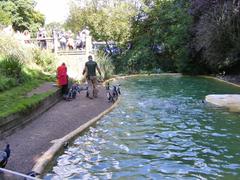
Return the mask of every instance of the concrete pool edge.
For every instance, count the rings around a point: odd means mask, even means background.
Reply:
[[[66,142],[73,140],[75,138],[85,130],[94,124],[98,121],[105,115],[109,113],[115,108],[117,107],[119,103],[121,98],[118,98],[118,99],[112,106],[101,113],[76,129],[65,136],[59,139],[52,141],[53,145],[41,156],[37,159],[35,164],[32,169],[32,171],[33,171],[41,175],[42,175],[46,168],[52,161],[57,153],[62,150]]]
[[[157,74],[151,73],[153,74],[140,74],[126,75],[122,75],[116,76],[108,80],[103,83],[104,85],[108,82],[110,82],[120,79],[124,79],[134,77],[142,77],[157,76],[177,76],[181,77],[182,76],[186,76],[180,73],[161,73]]]
[[[204,77],[209,79],[213,79],[218,81],[226,83],[240,88],[240,85],[236,84],[232,82],[227,81],[216,77],[210,76],[202,75],[198,77]]]

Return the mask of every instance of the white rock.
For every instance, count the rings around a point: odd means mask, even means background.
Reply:
[[[225,107],[230,109],[230,111],[236,112],[240,112],[240,94],[213,94],[211,95],[207,95],[205,99],[208,102],[212,104],[216,105],[220,107]]]

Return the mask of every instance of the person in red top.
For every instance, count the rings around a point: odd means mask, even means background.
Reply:
[[[67,95],[68,91],[68,81],[67,68],[65,64],[66,63],[62,63],[62,65],[57,68],[57,77],[58,83],[61,87],[62,93],[62,95]]]

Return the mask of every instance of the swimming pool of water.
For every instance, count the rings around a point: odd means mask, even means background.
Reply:
[[[69,148],[65,150],[63,154],[58,157],[56,162],[52,168],[44,177],[45,180],[52,179],[238,179],[240,175],[240,114],[228,112],[227,109],[220,108],[201,102],[206,95],[214,93],[239,93],[240,89],[236,87],[217,81],[199,77],[157,76],[151,77],[140,77],[130,78],[126,80],[120,80],[123,96],[122,94],[120,105],[113,111],[104,117],[94,126],[77,138]]]

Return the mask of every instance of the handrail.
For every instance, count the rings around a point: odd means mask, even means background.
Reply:
[[[47,37],[45,38],[32,38],[28,40],[33,41],[47,40],[53,40],[55,39],[51,37]]]
[[[21,173],[10,170],[4,168],[0,168],[0,171],[14,175],[22,177],[28,180],[41,180],[41,179],[34,177],[29,176]]]

